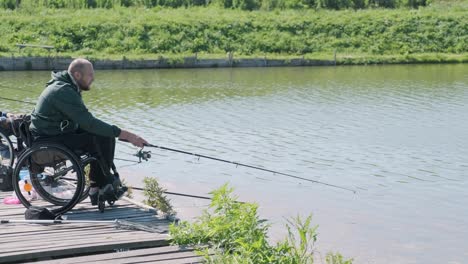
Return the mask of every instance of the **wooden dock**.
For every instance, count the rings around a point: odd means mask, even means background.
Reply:
[[[201,257],[196,256],[192,249],[175,246],[169,246],[168,228],[171,221],[157,216],[154,210],[142,208],[128,199],[122,199],[116,202],[113,207],[107,207],[104,213],[100,213],[96,207],[91,205],[87,199],[65,215],[68,220],[118,220],[135,225],[125,225],[119,229],[113,224],[78,223],[68,224],[42,224],[16,223],[0,224],[0,263],[21,263],[35,261],[42,263],[91,263],[95,262],[104,263],[108,262],[117,263],[197,263],[202,261]],[[3,198],[11,194],[11,192],[0,192],[0,220],[24,220],[25,208],[21,205],[9,205],[3,204]],[[142,231],[141,226],[150,227],[154,232]]]

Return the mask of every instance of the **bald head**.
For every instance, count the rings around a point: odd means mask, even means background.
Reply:
[[[92,69],[92,64],[88,60],[81,58],[80,58],[73,60],[70,64],[68,70],[68,72],[73,73],[78,72],[83,73],[83,71],[87,68],[91,67]]]
[[[94,80],[94,72],[93,65],[88,60],[80,58],[73,60],[69,66],[68,71],[73,77],[78,85],[80,89],[86,91],[90,89],[91,84]]]

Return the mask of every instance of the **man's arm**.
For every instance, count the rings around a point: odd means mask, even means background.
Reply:
[[[61,89],[56,95],[49,99],[54,105],[60,111],[72,121],[77,124],[78,124],[80,128],[91,133],[103,136],[112,137],[116,137],[120,135],[121,131],[117,126],[111,125],[94,117],[88,110],[84,104],[81,98],[78,94],[73,91]]]
[[[122,130],[116,126],[109,124],[94,117],[85,106],[80,96],[78,95],[61,92],[63,93],[59,96],[60,100],[54,100],[54,103],[58,109],[76,123],[83,129],[89,132],[100,135],[112,137],[119,137],[119,139],[127,141],[138,147],[142,147],[149,142],[139,136],[126,130]]]
[[[145,146],[145,145],[149,143],[144,139],[140,137],[137,135],[125,130],[121,130],[121,132],[118,138],[121,140],[130,142],[131,143],[136,146],[141,148]]]

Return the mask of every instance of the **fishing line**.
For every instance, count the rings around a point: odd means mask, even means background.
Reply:
[[[139,161],[126,159],[118,158],[114,158],[114,160],[126,161],[128,162],[141,163]]]
[[[19,102],[27,104],[36,105],[36,103],[26,101],[20,100],[9,98],[4,97],[0,97],[1,101],[2,100],[12,101]]]
[[[36,103],[26,101],[15,99],[4,97],[0,97],[0,99],[4,100],[11,101],[19,102],[27,104],[36,105]],[[7,89],[27,92],[29,93],[33,93],[33,91],[18,88],[14,88],[6,87],[2,85],[0,85],[0,89]]]
[[[56,224],[54,225],[63,224],[80,224],[103,225],[111,225],[118,229],[134,230],[138,230],[143,231],[154,233],[161,233],[164,231],[152,225],[151,226],[147,224],[139,222],[135,222],[126,220],[119,219],[111,220],[27,220],[5,219],[1,219],[0,224]]]
[[[261,168],[259,167],[222,159],[185,151],[155,145],[151,144],[146,144],[145,146],[166,150],[194,156],[200,158],[204,158],[213,160],[232,164],[237,166],[241,166],[245,167],[264,171],[297,179],[311,182],[328,186],[345,190],[355,193],[357,192],[355,190],[333,184],[315,180],[289,174],[267,169]],[[35,103],[19,100],[4,97],[0,97],[0,99],[5,100],[20,102],[28,104],[35,105]],[[142,159],[147,160],[144,155],[149,153],[148,152],[144,152],[140,150],[139,155],[140,161]],[[124,140],[120,141],[129,142]]]
[[[0,84],[0,89],[6,89],[18,91],[22,91],[31,93],[35,93],[35,91],[25,89],[17,88],[6,87],[6,86]]]
[[[119,166],[118,168],[121,169],[119,168],[124,168],[137,165],[141,162],[136,162],[131,164]]]
[[[302,177],[276,171],[255,166],[245,164],[237,162],[226,160],[214,157],[204,155],[176,149],[150,144],[149,143],[144,146],[155,148],[158,148],[164,150],[190,155],[200,158],[204,158],[236,165],[236,167],[239,166],[260,170],[288,177],[306,181],[324,185],[345,190],[350,191],[356,194],[356,191],[352,189],[345,187],[320,181],[310,179]],[[149,152],[147,152],[140,150],[136,155],[142,155]],[[126,140],[122,140],[120,141],[129,142]],[[138,158],[142,158],[141,156]]]
[[[164,191],[163,193],[171,195],[187,197],[194,198],[209,200],[213,199],[211,197],[203,196],[194,195],[181,193],[172,192]],[[138,191],[142,191],[146,190],[144,188],[136,187],[131,186],[131,189],[140,190]],[[239,202],[242,203],[244,202]]]

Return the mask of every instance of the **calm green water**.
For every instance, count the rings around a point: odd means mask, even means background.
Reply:
[[[98,71],[92,91],[85,94],[85,101],[96,116],[141,134],[154,144],[190,151],[263,167],[357,190],[357,194],[338,189],[203,159],[198,160],[190,156],[155,150],[151,161],[137,166],[120,160],[118,165],[129,182],[140,187],[143,176],[157,176],[168,190],[202,195],[228,181],[234,186],[241,200],[259,202],[261,215],[273,221],[272,239],[280,239],[284,234],[284,217],[314,213],[314,223],[319,224],[318,250],[323,254],[332,249],[354,258],[356,263],[465,263],[468,259],[468,190],[468,65],[411,65],[406,66],[210,69],[123,71]],[[0,72],[1,96],[34,101],[49,77],[49,72]],[[31,105],[2,100],[2,109],[20,112],[31,112]],[[119,143],[116,157],[130,159],[135,149],[125,144]],[[200,202],[189,200],[184,205],[187,211],[199,206]],[[15,91],[4,87],[25,89]]]

